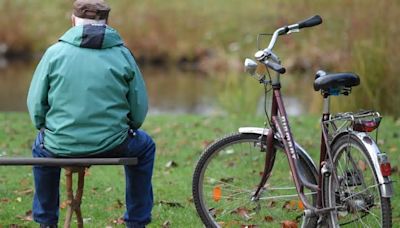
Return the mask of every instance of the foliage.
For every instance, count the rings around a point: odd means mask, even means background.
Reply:
[[[214,116],[210,117],[185,115],[177,116],[161,115],[163,116],[149,116],[143,128],[153,136],[157,145],[157,155],[153,180],[154,185],[155,203],[153,211],[153,223],[148,227],[159,227],[163,225],[174,227],[202,227],[194,208],[191,196],[191,179],[194,166],[203,148],[213,140],[227,133],[235,131],[241,126],[262,126],[263,118],[246,117]],[[119,167],[98,167],[91,167],[86,178],[84,197],[82,208],[87,227],[122,227],[120,218],[124,210],[124,184],[123,169]],[[31,202],[33,192],[31,167],[0,167],[0,226],[7,227],[12,224],[27,227],[37,227],[30,219]],[[24,113],[0,113],[0,156],[30,156],[30,146],[36,132],[31,126],[28,115]],[[398,169],[400,160],[398,154],[399,149],[400,121],[389,118],[385,118],[382,124],[378,142],[382,150],[389,154],[393,168],[394,189],[399,189],[400,185],[398,181],[399,174]],[[316,159],[320,134],[318,130],[318,117],[312,116],[303,116],[291,119],[292,128],[297,139],[306,149],[310,148],[311,155]],[[65,216],[65,188],[61,187],[61,218]],[[393,216],[394,224],[400,219],[400,211],[394,206]],[[400,202],[395,196],[392,205],[396,205]],[[61,186],[65,187],[65,180],[62,176]]]

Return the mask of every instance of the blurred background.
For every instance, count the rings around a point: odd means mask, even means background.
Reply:
[[[237,115],[261,113],[263,88],[243,72],[243,60],[247,57],[252,57],[257,50],[256,39],[258,33],[272,33],[276,28],[302,20],[316,14],[321,15],[324,21],[322,25],[280,38],[275,49],[288,71],[281,79],[290,114],[317,113],[321,110],[321,96],[313,90],[312,84],[315,72],[320,69],[328,71],[353,71],[361,76],[361,86],[354,88],[350,97],[334,98],[334,111],[355,111],[361,108],[378,110],[383,114],[398,118],[400,114],[400,29],[397,21],[400,16],[400,0],[375,1],[371,0],[322,0],[318,1],[306,0],[254,0],[250,1],[236,0],[169,0],[108,0],[111,7],[110,24],[120,32],[126,44],[133,52],[143,72],[149,92],[151,113],[215,115],[227,113]],[[55,42],[71,25],[70,19],[72,0],[0,0],[0,111],[26,111],[26,95],[34,69],[47,47]],[[270,37],[265,37],[264,47]]]

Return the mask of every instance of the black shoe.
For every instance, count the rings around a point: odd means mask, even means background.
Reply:
[[[50,225],[40,224],[40,228],[56,228],[59,226],[55,225]]]

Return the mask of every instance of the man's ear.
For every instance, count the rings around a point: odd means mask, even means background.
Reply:
[[[73,15],[71,15],[71,20],[72,26],[75,26],[75,16]]]

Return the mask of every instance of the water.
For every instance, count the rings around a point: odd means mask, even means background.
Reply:
[[[213,80],[209,77],[202,74],[190,72],[182,72],[176,69],[159,69],[141,68],[146,82],[149,98],[150,114],[170,113],[177,114],[189,113],[204,114],[209,114],[215,111],[215,104],[212,98],[215,94],[213,88]],[[0,66],[0,111],[6,112],[15,111],[27,112],[26,101],[27,94],[32,76],[36,66],[36,62],[15,62]]]
[[[220,73],[220,75],[206,75],[194,72],[183,72],[173,68],[160,69],[150,68],[141,68],[146,82],[149,98],[149,114],[192,114],[209,115],[221,112],[217,103],[219,92],[217,88],[221,88],[217,83],[226,83],[222,80],[216,80],[222,77],[227,73]],[[26,98],[32,76],[36,66],[37,62],[25,62],[21,61],[0,65],[0,112],[27,112]],[[291,95],[291,93],[285,93],[284,100],[289,115],[300,115],[306,111],[304,104],[300,99]],[[263,115],[263,99],[261,96],[257,113]],[[230,93],[242,89],[239,83],[239,88],[228,88]],[[253,80],[249,78],[243,78],[243,80]],[[254,86],[259,85],[254,80]],[[231,100],[235,100],[233,94]]]

